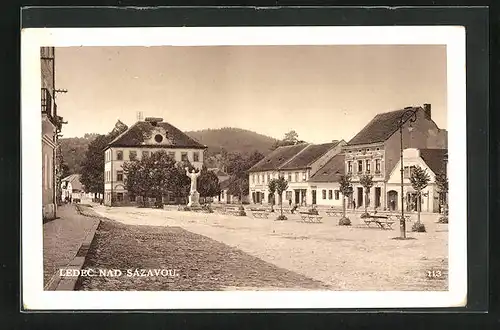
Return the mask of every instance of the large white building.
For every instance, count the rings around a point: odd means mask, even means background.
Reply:
[[[177,128],[166,122],[161,118],[146,118],[145,121],[139,121],[130,127],[111,142],[104,151],[105,164],[104,173],[105,188],[104,199],[104,205],[125,205],[136,200],[136,196],[129,195],[125,187],[123,165],[125,162],[146,157],[154,152],[162,150],[166,152],[174,159],[178,162],[188,161],[196,168],[201,170],[203,163],[204,151],[206,147],[190,137]]]

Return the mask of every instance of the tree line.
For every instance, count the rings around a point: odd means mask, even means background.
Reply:
[[[124,163],[123,167],[125,178],[124,177],[125,185],[129,195],[136,196],[140,196],[143,204],[146,205],[148,198],[153,198],[158,203],[162,203],[163,197],[169,195],[175,198],[177,203],[188,196],[190,191],[190,178],[186,176],[186,167],[190,171],[195,168],[187,161],[178,163],[173,159],[164,151],[157,151],[139,160],[135,160]],[[218,178],[214,173],[203,166],[199,177],[197,181],[197,190],[201,198],[213,197],[220,194],[220,188]]]

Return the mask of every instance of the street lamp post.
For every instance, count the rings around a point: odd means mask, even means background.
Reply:
[[[401,213],[400,224],[401,238],[406,238],[406,224],[404,214],[404,175],[403,152],[404,148],[403,145],[403,127],[406,121],[410,120],[410,130],[411,128],[411,123],[416,121],[416,110],[412,109],[408,109],[402,114],[399,120],[400,145],[400,170],[401,180],[400,184],[401,194]],[[408,117],[408,113],[410,116]]]

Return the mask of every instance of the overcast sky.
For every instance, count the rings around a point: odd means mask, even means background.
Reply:
[[[64,137],[82,136],[86,133],[108,133],[118,119],[130,126],[136,121],[137,112],[141,110],[145,116],[161,117],[183,131],[225,127],[239,127],[280,139],[289,130],[297,130],[300,139],[315,143],[327,142],[336,139],[349,140],[378,113],[394,110],[413,105],[432,104],[432,116],[439,127],[446,128],[446,46],[259,46],[171,47],[76,47],[56,49],[56,88],[69,90],[67,94],[58,94],[58,111],[69,123],[62,128]]]

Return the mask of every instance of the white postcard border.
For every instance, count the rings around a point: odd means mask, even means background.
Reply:
[[[22,193],[22,306],[28,310],[62,310],[159,309],[262,309],[329,308],[413,308],[465,306],[467,293],[467,230],[466,143],[465,28],[460,26],[404,26],[358,27],[211,27],[147,28],[57,28],[23,29],[21,40],[21,83]],[[43,291],[43,231],[41,217],[42,204],[41,191],[41,120],[39,92],[40,88],[40,46],[66,47],[73,46],[166,46],[255,45],[334,45],[384,45],[389,44],[412,45],[447,45],[447,75],[448,93],[447,100],[449,167],[448,171],[450,184],[449,197],[452,201],[449,212],[449,291],[442,292],[386,291],[328,291],[272,292],[266,291],[244,292],[181,292],[177,291],[155,292],[70,292]]]

